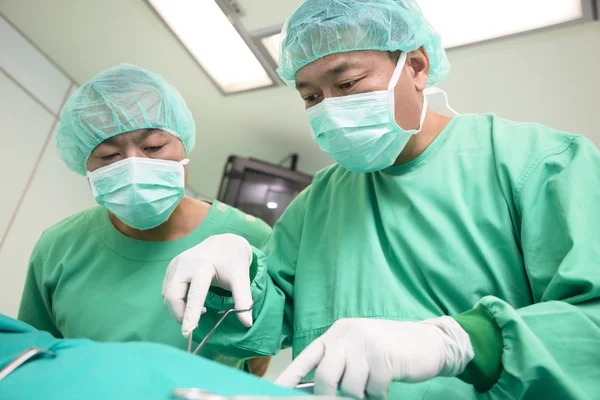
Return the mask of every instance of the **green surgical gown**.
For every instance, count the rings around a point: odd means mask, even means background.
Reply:
[[[189,388],[198,388],[207,392],[227,396],[239,395],[270,396],[302,396],[302,393],[278,387],[268,382],[174,348],[170,346],[151,343],[99,343],[84,339],[56,339],[46,332],[39,331],[21,322],[0,314],[0,370],[27,348],[38,347],[55,352],[55,358],[45,356],[32,359],[19,367],[0,382],[0,400],[32,400],[36,399],[53,400],[166,400],[175,399],[171,395],[174,389]]]
[[[424,399],[468,399],[480,396],[494,399],[597,398],[600,384],[600,152],[584,137],[557,131],[538,124],[509,122],[492,115],[466,115],[454,118],[428,148],[411,162],[374,173],[352,173],[336,165],[317,173],[312,184],[288,208],[274,229],[266,256],[257,254],[258,269],[252,280],[255,325],[247,331],[234,319],[228,320],[210,343],[214,350],[237,357],[273,354],[282,346],[292,346],[294,357],[340,318],[358,317],[416,321],[446,315],[454,316],[470,335],[476,355],[471,367],[481,365],[472,382],[492,373],[483,358],[490,348],[498,347],[498,375],[483,395],[458,378],[437,378],[421,384],[393,383],[389,398]],[[497,335],[464,322],[472,314],[488,315]],[[231,298],[210,292],[206,306],[225,307],[231,304]],[[217,316],[211,311],[201,318],[199,336],[209,327]]]
[[[233,233],[245,237],[254,247],[263,247],[271,232],[270,227],[262,221],[224,204],[215,201],[204,221],[188,236],[174,241],[154,242],[133,239],[125,236],[114,228],[104,207],[96,207],[66,219],[44,232],[33,252],[31,259],[19,312],[19,319],[60,338],[86,338],[98,341],[124,342],[129,341],[147,341],[171,345],[181,349],[187,349],[187,340],[183,338],[180,327],[171,316],[161,297],[161,289],[167,266],[173,258],[212,235],[224,233]],[[203,356],[237,368],[249,368],[244,360],[220,355],[205,347]]]

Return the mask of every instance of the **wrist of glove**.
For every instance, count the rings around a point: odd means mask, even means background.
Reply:
[[[438,328],[445,348],[444,356],[446,360],[443,368],[437,376],[454,377],[460,375],[474,358],[474,351],[468,334],[453,318],[446,316],[423,321],[422,324],[428,324]]]
[[[206,311],[204,304],[211,285],[231,292],[236,309],[246,309],[251,307],[253,303],[250,286],[250,266],[253,258],[252,249],[247,240],[234,234],[222,234],[210,237],[174,258],[168,266],[162,289],[163,298],[173,317],[182,324],[182,334],[186,337],[197,327],[202,313]],[[245,326],[249,327],[253,324],[251,312],[237,313],[238,318]]]
[[[373,397],[385,397],[393,381],[412,382],[422,382],[438,376],[455,376],[461,373],[472,359],[474,355],[468,334],[451,317],[442,317],[419,322],[408,322],[368,319],[345,319],[337,321],[328,331],[308,346],[293,362],[275,382],[285,387],[294,387],[306,376],[315,369],[315,395],[335,395],[339,387],[344,394],[356,398],[362,398],[366,395]]]

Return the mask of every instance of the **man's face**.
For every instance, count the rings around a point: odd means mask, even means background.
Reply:
[[[338,53],[327,56],[307,65],[298,71],[296,75],[296,87],[305,102],[305,107],[309,108],[319,103],[325,99],[387,89],[397,63],[388,52],[380,51],[354,51],[345,53]],[[395,89],[395,113],[396,121],[403,129],[414,129],[418,127],[422,101],[421,92],[425,89],[429,70],[429,61],[423,48],[412,52],[408,53],[407,61]]]
[[[131,157],[135,157],[157,159],[174,161],[178,162],[186,158],[185,148],[181,140],[169,133],[158,129],[143,129],[124,133],[108,139],[97,146],[91,154],[86,164],[86,170],[92,172],[100,168]]]

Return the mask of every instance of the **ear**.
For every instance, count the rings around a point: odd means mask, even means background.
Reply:
[[[407,54],[407,64],[413,71],[413,79],[415,88],[418,92],[422,92],[426,87],[427,82],[429,74],[430,64],[428,56],[426,51],[423,46],[418,49]]]

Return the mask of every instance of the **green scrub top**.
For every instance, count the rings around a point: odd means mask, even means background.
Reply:
[[[428,148],[411,162],[372,173],[354,173],[335,165],[317,174],[312,184],[289,207],[274,228],[266,258],[257,252],[258,270],[252,282],[254,326],[247,331],[236,320],[229,320],[209,343],[220,352],[238,357],[276,353],[281,346],[292,346],[294,357],[338,319],[356,317],[414,321],[446,315],[453,316],[470,335],[476,355],[467,372],[473,385],[456,378],[438,378],[419,384],[393,383],[389,398],[426,399],[467,399],[479,396],[474,386],[492,399],[527,398],[594,398],[600,390],[600,212],[600,153],[586,138],[553,130],[538,124],[509,122],[491,115],[466,115],[454,118]],[[211,292],[207,298],[208,307],[228,307],[232,299]],[[202,317],[199,337],[218,316],[211,311]],[[497,363],[489,361],[496,353]]]
[[[166,345],[150,343],[99,343],[84,339],[56,339],[46,332],[39,331],[26,324],[0,314],[0,370],[26,349],[37,347],[55,352],[53,359],[47,356],[30,359],[0,381],[0,399],[5,400],[39,399],[50,400],[128,400],[132,399],[155,400],[172,400],[172,390],[186,388],[198,388],[210,393],[226,396],[243,395],[266,396],[303,396],[302,392],[281,388],[271,383]]]
[[[182,337],[180,325],[171,317],[161,297],[161,289],[167,266],[173,258],[212,235],[227,233],[233,233],[244,237],[255,247],[263,247],[272,231],[266,223],[220,202],[214,202],[204,221],[189,235],[178,240],[159,242],[137,240],[124,236],[110,222],[107,211],[101,207],[96,207],[66,219],[44,232],[32,254],[18,317],[38,329],[46,331],[59,338],[86,338],[98,341],[124,342],[131,341],[145,341],[166,344],[182,349],[187,349],[187,340]],[[201,355],[230,366],[248,370],[247,362],[241,359],[223,356],[212,351],[206,345]]]

